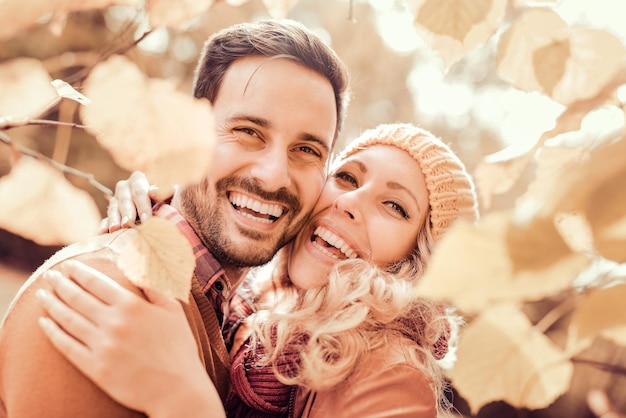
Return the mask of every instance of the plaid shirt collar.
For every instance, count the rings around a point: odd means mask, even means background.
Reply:
[[[232,290],[232,286],[220,264],[203,244],[189,224],[177,210],[170,205],[162,203],[155,206],[154,211],[155,215],[165,219],[174,224],[187,239],[192,246],[196,260],[195,275],[204,293],[214,306],[220,322],[222,321],[225,303],[229,298]]]

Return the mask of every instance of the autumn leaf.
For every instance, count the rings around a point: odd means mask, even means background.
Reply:
[[[121,56],[115,56],[95,67],[85,83],[85,94],[93,101],[89,106],[80,108],[82,119],[96,135],[99,142],[108,150],[119,165],[129,171],[142,170],[151,181],[159,186],[159,192],[165,197],[170,196],[175,185],[182,186],[198,182],[205,174],[212,159],[215,134],[210,104],[207,99],[197,99],[176,90],[173,84],[165,80],[147,78],[131,61]]]
[[[477,165],[474,171],[473,176],[476,182],[478,193],[483,210],[488,210],[491,206],[493,195],[505,193],[510,190],[517,181],[532,159],[535,153],[535,147],[526,148],[520,152],[519,147],[513,145],[498,152],[487,156],[481,161]]]
[[[60,99],[51,84],[52,80],[41,61],[33,58],[17,58],[0,64],[0,111],[0,117],[23,118],[34,118]]]
[[[569,28],[557,13],[547,8],[532,8],[525,12],[501,37],[498,49],[497,69],[500,76],[509,81],[515,86],[523,90],[543,92],[559,102],[567,105],[576,101],[593,97],[621,70],[626,56],[626,49],[621,41],[607,31],[588,29]]]
[[[117,262],[118,266],[129,280],[138,287],[153,289],[176,298],[187,303],[193,273],[195,266],[195,257],[190,244],[181,232],[172,224],[166,220],[156,217],[152,217],[146,222],[135,227],[136,233],[135,237],[121,252]]]
[[[42,162],[26,157],[20,159],[8,175],[0,178],[0,201],[2,205],[0,212],[0,227],[29,239],[41,245],[64,245],[83,240],[95,234],[101,215],[94,201],[88,193],[75,187],[57,170]]]
[[[431,48],[439,52],[444,60],[447,68],[461,59],[470,51],[485,43],[496,31],[504,16],[507,0],[408,0],[408,6],[414,17],[415,27],[417,31]]]
[[[481,407],[491,402],[502,400],[515,407],[533,409],[544,408],[548,406],[569,389],[574,367],[566,358],[563,352],[557,347],[539,330],[534,328],[528,319],[518,308],[511,305],[502,305],[485,310],[462,331],[457,352],[457,363],[450,373],[452,383],[469,405],[472,413],[477,413]]]
[[[191,22],[191,20],[196,19],[210,8],[215,0],[178,0],[175,2],[168,0],[146,0],[146,10],[149,16],[151,27],[160,27],[162,26],[176,28],[180,28]]]
[[[511,258],[510,249],[507,244],[507,236],[511,223],[511,213],[491,212],[482,218],[477,226],[461,220],[454,224],[439,242],[430,260],[425,273],[416,286],[416,293],[422,296],[448,301],[465,312],[477,312],[495,303],[511,301],[529,301],[538,300],[570,287],[573,280],[582,269],[591,262],[586,256],[569,252],[558,257],[546,254],[546,261],[539,259],[542,254],[539,250],[535,257],[541,261],[541,269],[531,269],[532,266],[516,265]]]
[[[557,72],[565,67],[568,56],[563,54],[564,50],[557,45],[565,45],[569,41],[570,29],[557,13],[547,8],[532,8],[523,13],[502,35],[498,46],[497,65],[498,74],[522,90],[546,92],[537,78],[537,71],[534,65],[536,59],[541,59],[537,64],[541,66],[545,60],[549,59],[551,65],[556,66]],[[540,71],[544,67],[539,67],[539,76],[545,83],[550,77]],[[544,70],[551,72],[555,70],[547,66]],[[547,54],[551,52],[555,54],[551,57]],[[550,84],[555,83],[553,79]]]
[[[626,284],[621,284],[604,288],[593,289],[582,295],[571,320],[569,334],[572,340],[568,343],[575,346],[579,345],[583,340],[592,338],[602,334],[611,336],[611,332],[621,334],[622,345],[626,345],[626,315],[624,315],[624,305],[626,298]],[[614,337],[613,340],[619,340],[621,337]]]
[[[66,82],[62,80],[56,79],[51,82],[52,86],[56,89],[58,95],[64,98],[76,101],[76,102],[85,105],[89,105],[90,101],[87,97],[75,90],[71,85]]]
[[[142,0],[29,0],[25,2],[22,0],[4,0],[0,2],[0,40],[13,37],[25,30],[38,24],[42,18],[54,15],[63,16],[69,13],[82,10],[97,9],[103,8],[114,4],[140,7]]]
[[[613,78],[621,71],[626,60],[626,47],[617,37],[607,31],[581,28],[582,29],[573,29],[570,37],[571,53],[566,64],[566,70],[559,83],[555,85],[551,95],[558,103],[569,104],[578,100],[590,98],[594,96]],[[538,71],[536,66],[534,71]]]

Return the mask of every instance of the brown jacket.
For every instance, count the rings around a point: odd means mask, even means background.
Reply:
[[[363,368],[347,379],[345,383],[328,391],[318,392],[311,392],[299,389],[295,399],[294,416],[306,418],[437,418],[436,400],[429,379],[423,371],[407,361],[401,349],[401,344],[409,341],[397,340],[389,345],[374,351],[362,361]]]
[[[125,279],[116,264],[116,259],[120,251],[136,231],[128,229],[96,237],[85,243],[72,245],[61,250],[37,270],[23,286],[12,303],[0,328],[0,418],[45,418],[98,417],[107,418],[140,417],[145,415],[122,406],[109,397],[66,360],[48,341],[38,326],[37,319],[45,313],[35,295],[36,289],[48,286],[41,278],[42,273],[68,258],[77,259],[105,273],[136,293],[141,294],[139,290]],[[221,361],[211,342],[223,343],[219,327],[212,325],[216,323],[215,311],[202,292],[194,276],[191,302],[184,308],[197,341],[198,348],[207,370],[224,401],[229,388],[228,367]],[[176,390],[176,388],[164,388],[164,390]]]

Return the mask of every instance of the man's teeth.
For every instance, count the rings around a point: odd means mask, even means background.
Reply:
[[[318,236],[332,246],[340,250],[348,259],[352,259],[357,257],[356,252],[342,239],[330,231],[322,227],[318,226],[314,232],[314,236]],[[326,254],[333,257],[338,258],[325,248],[318,245],[318,247]],[[314,239],[314,244],[317,244]]]
[[[247,209],[250,211],[256,212],[259,216],[255,216],[255,214],[244,211],[239,212],[247,218],[260,222],[267,223],[274,223],[283,213],[283,209],[280,205],[263,203],[248,196],[234,192],[230,194],[229,199],[230,203],[241,209]],[[267,215],[262,217],[261,215]]]

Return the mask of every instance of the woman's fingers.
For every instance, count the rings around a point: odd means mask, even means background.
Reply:
[[[130,190],[130,194],[132,198],[133,210],[136,210],[135,214],[139,214],[140,220],[144,223],[152,214],[152,204],[150,198],[150,194],[151,188],[150,184],[145,176],[142,172],[137,171],[133,172],[128,180],[128,185]]]
[[[36,294],[50,318],[46,318],[46,324],[41,324],[40,318],[40,326],[48,325],[44,329],[49,336],[53,339],[69,349],[74,350],[87,350],[94,338],[95,326],[83,316],[71,309],[52,293],[44,289],[38,289]],[[53,321],[53,327],[50,326],[49,321]]]
[[[52,319],[45,317],[40,317],[38,320],[39,325],[54,347],[56,347],[67,358],[80,369],[83,370],[90,364],[91,358],[91,352],[89,348],[75,339],[65,331],[56,323]]]
[[[116,183],[115,191],[116,207],[112,206],[110,200],[107,213],[110,218],[116,211],[119,218],[120,216],[120,226],[122,227],[134,224],[137,217],[137,211],[133,199],[133,194],[131,188],[131,184],[130,180],[123,180]]]
[[[121,228],[121,216],[119,211],[118,202],[117,198],[115,196],[110,198],[107,209],[107,217],[102,221],[107,221],[107,225],[106,229],[109,232],[113,232]]]
[[[67,260],[58,267],[60,273],[52,270],[45,273],[55,291],[58,295],[65,294],[64,300],[72,307],[77,309],[81,308],[93,311],[98,308],[98,302],[102,302],[107,305],[122,301],[131,292],[105,274],[81,262],[74,260]]]

